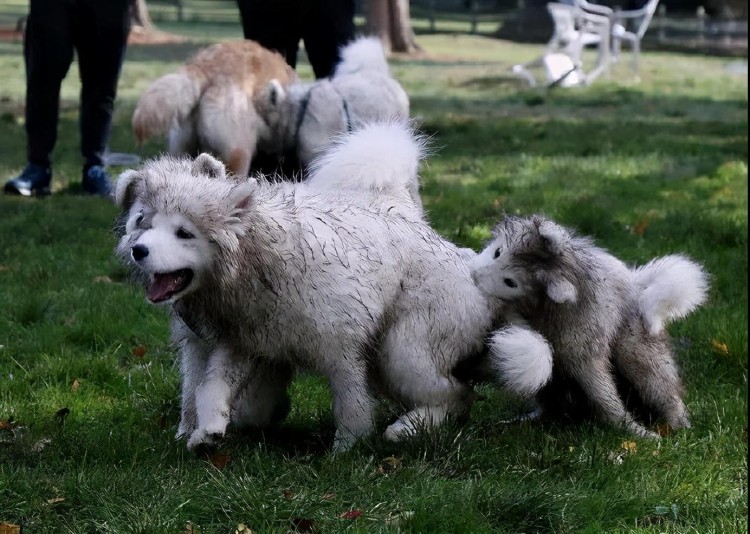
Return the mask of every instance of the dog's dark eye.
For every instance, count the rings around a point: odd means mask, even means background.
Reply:
[[[504,278],[503,283],[504,281],[505,285],[511,288],[516,288],[518,285],[515,281],[509,278]]]
[[[494,259],[496,259],[500,256],[501,252],[500,248],[497,248],[494,254]]]
[[[144,217],[143,213],[140,213],[137,218],[135,222],[135,226],[139,228],[144,219]]]
[[[185,229],[181,227],[176,231],[176,232],[175,236],[181,239],[191,239],[195,237],[194,235]]]

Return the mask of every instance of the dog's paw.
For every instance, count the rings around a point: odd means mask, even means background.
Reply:
[[[216,445],[219,440],[223,438],[224,434],[223,432],[219,433],[212,433],[200,429],[194,431],[187,442],[187,447],[189,451],[197,453],[203,450],[209,449]]]
[[[387,441],[396,442],[406,439],[412,438],[419,433],[419,428],[407,417],[401,417],[395,422],[387,427],[384,433],[384,437]]]

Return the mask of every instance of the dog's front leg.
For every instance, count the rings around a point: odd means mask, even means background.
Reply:
[[[210,350],[208,344],[198,337],[179,319],[174,319],[172,326],[174,342],[178,345],[181,379],[181,417],[176,436],[177,439],[189,437],[197,427],[196,390],[204,376]]]
[[[369,387],[365,364],[356,356],[349,359],[345,358],[336,362],[332,369],[327,370],[333,401],[333,407],[336,429],[333,448],[334,452],[343,452],[350,449],[358,439],[370,435],[374,429],[374,412],[375,402]]]
[[[229,421],[231,404],[246,381],[250,366],[247,361],[244,366],[227,347],[221,346],[213,349],[208,359],[203,379],[196,389],[195,399],[198,423],[188,442],[188,449],[193,450],[202,445],[209,446],[224,435]]]

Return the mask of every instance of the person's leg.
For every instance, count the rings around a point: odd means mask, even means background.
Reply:
[[[74,42],[78,56],[81,84],[80,126],[81,142],[81,152],[84,159],[84,189],[92,193],[106,194],[108,183],[103,172],[104,158],[109,139],[118,81],[126,49],[130,20],[130,0],[81,0],[79,16],[76,22]]]
[[[311,4],[302,35],[309,60],[313,68],[316,78],[324,78],[332,75],[335,68],[340,59],[339,53],[341,48],[354,38],[355,29],[354,22],[354,13],[355,9],[354,0],[319,0]]]
[[[278,51],[292,68],[296,68],[297,54],[301,36],[300,23],[303,19],[300,9],[305,9],[306,2],[302,2],[291,0],[237,0],[245,39],[256,41],[264,47],[273,50]]]
[[[24,56],[26,71],[26,97],[25,126],[27,137],[27,165],[21,174],[6,183],[4,192],[28,196],[34,194],[47,194],[51,175],[51,155],[56,141],[58,120],[60,87],[73,58],[73,48],[70,24],[70,8],[67,2],[56,0],[31,0],[24,40]]]

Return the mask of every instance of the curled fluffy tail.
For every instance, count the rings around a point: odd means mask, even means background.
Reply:
[[[157,79],[147,88],[140,98],[132,118],[132,126],[138,145],[153,136],[166,135],[174,122],[179,122],[187,118],[198,103],[203,87],[203,80],[192,76],[188,70],[182,69],[177,72],[168,74]]]
[[[383,46],[380,40],[376,37],[361,37],[341,48],[341,60],[335,70],[334,77],[348,74],[352,74],[362,70],[374,70],[385,74],[389,74],[389,69]]]
[[[701,265],[682,255],[671,255],[655,259],[643,266],[634,269],[635,284],[641,291],[639,305],[646,327],[653,336],[662,331],[668,322],[685,316],[705,302],[709,285],[707,275]]]
[[[425,155],[426,141],[424,137],[416,133],[407,121],[394,119],[389,121],[369,123],[350,133],[339,136],[334,143],[312,162],[307,182],[309,187],[321,190],[362,189],[402,192],[406,191],[420,210],[421,202],[419,194],[418,170],[420,161]]]
[[[537,332],[518,326],[509,326],[494,332],[489,339],[490,364],[495,374],[496,379],[507,389],[521,396],[531,396],[538,392],[551,379],[553,362],[552,357],[552,350],[546,339]]]

